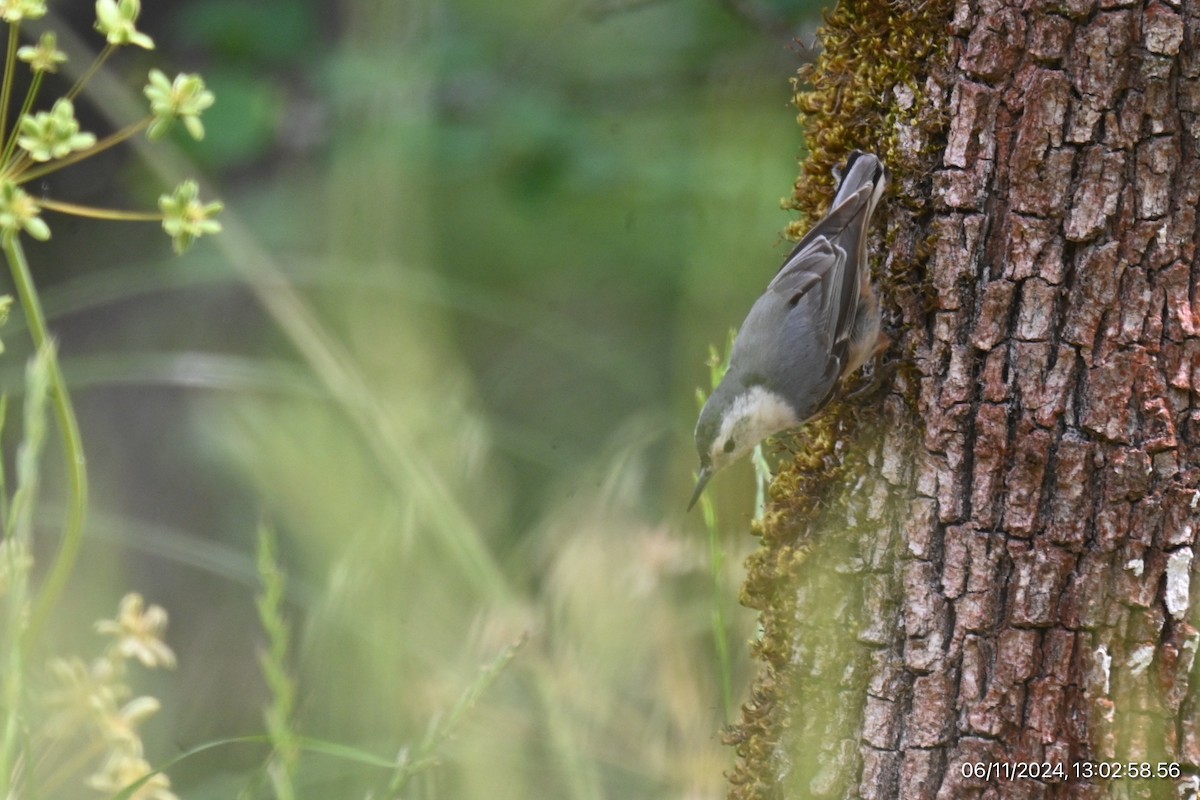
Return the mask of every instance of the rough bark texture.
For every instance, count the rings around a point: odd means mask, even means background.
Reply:
[[[992,798],[1195,797],[1200,789],[1200,700],[1197,689],[1197,533],[1200,529],[1200,229],[1200,1],[1131,3],[1120,0],[962,0],[904,5],[852,0],[829,17],[825,53],[799,100],[815,151],[797,187],[796,207],[814,214],[828,198],[828,168],[854,146],[882,153],[895,170],[897,188],[873,243],[901,367],[882,394],[838,405],[798,435],[796,460],[778,476],[742,600],[762,612],[761,674],[730,738],[739,751],[730,797]]]

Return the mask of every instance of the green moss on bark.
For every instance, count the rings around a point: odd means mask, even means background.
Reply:
[[[930,197],[930,174],[944,143],[945,121],[941,102],[946,93],[935,77],[946,73],[950,0],[887,3],[876,0],[840,2],[818,34],[824,50],[814,64],[804,66],[795,80],[795,100],[808,149],[792,195],[784,205],[801,213],[801,220],[789,226],[788,235],[796,237],[827,209],[836,183],[831,171],[855,148],[879,154],[892,172],[892,188],[878,216],[886,220],[886,236],[874,238],[873,253],[888,252],[874,270],[887,321],[912,316],[925,301],[923,264],[932,247],[923,234],[931,211],[924,199]],[[793,713],[799,704],[820,701],[812,692],[799,692],[797,655],[804,622],[798,618],[798,594],[819,569],[807,563],[813,555],[813,532],[822,529],[830,510],[840,507],[847,478],[868,469],[861,440],[865,431],[878,430],[879,405],[838,402],[798,433],[796,454],[774,479],[767,516],[753,528],[762,544],[750,558],[740,601],[761,613],[762,636],[753,647],[763,666],[737,724],[728,729],[725,739],[737,749],[738,761],[730,777],[730,800],[756,800],[788,796],[779,779],[782,772],[795,772],[778,746],[786,730],[808,724]],[[853,624],[846,624],[837,634],[848,648],[854,644]],[[842,658],[844,647],[832,642],[822,651]]]

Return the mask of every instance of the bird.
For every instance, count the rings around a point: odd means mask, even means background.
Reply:
[[[761,297],[754,303],[734,340],[726,373],[701,410],[694,435],[701,468],[688,508],[693,508],[713,474],[739,459],[764,439],[813,419],[832,399],[841,381],[875,355],[880,341],[881,320],[878,301],[870,281],[866,243],[869,221],[890,180],[888,170],[876,155],[856,150],[849,155],[843,169],[833,171],[839,183],[830,211],[793,248]]]

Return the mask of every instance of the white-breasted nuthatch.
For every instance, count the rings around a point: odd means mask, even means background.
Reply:
[[[867,230],[870,218],[887,185],[888,173],[880,158],[855,150],[846,162],[830,212],[799,241],[748,315],[734,341],[727,372],[702,409],[694,435],[702,469],[688,508],[693,507],[713,473],[741,457],[764,439],[813,418],[831,400],[840,381],[872,356],[879,340],[880,318],[878,303],[870,283],[866,252]]]

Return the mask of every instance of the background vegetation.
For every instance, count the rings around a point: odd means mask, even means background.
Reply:
[[[753,501],[750,467],[742,464],[714,482],[723,565],[711,568],[703,516],[682,513],[692,483],[695,388],[708,382],[707,349],[738,323],[784,253],[782,197],[789,193],[801,144],[787,81],[804,56],[791,39],[812,40],[816,8],[787,0],[578,0],[371,2],[147,0],[142,25],[159,43],[155,54],[121,53],[97,88],[118,103],[136,101],[148,66],[201,72],[216,95],[203,143],[176,142],[226,205],[224,233],[177,259],[157,226],[54,219],[54,239],[28,248],[79,413],[93,489],[85,550],[46,641],[47,654],[89,654],[100,647],[92,626],[130,589],[168,610],[176,669],[131,676],[163,706],[141,729],[152,765],[219,738],[265,732],[264,710],[274,703],[292,732],[392,760],[436,752],[437,764],[412,774],[312,750],[274,758],[301,797],[721,797],[733,753],[718,740],[752,668],[745,658],[754,618],[735,604]],[[180,162],[125,149],[56,176],[46,191],[83,203],[150,206]],[[174,792],[189,799],[280,794],[264,745],[234,744],[201,752],[169,768]],[[254,601],[264,590],[255,544],[261,528],[274,531],[286,580],[279,605],[292,641],[271,638]],[[63,501],[55,448],[48,447],[39,564],[50,554]],[[3,387],[16,394],[30,353],[17,318],[5,328]],[[274,644],[296,693],[291,707],[269,689],[258,657]],[[50,4],[90,48],[98,47],[90,2]],[[116,124],[83,98],[77,105],[84,127],[101,132]],[[723,618],[731,663],[722,667],[711,620]],[[10,423],[3,434],[10,459],[21,431]]]

